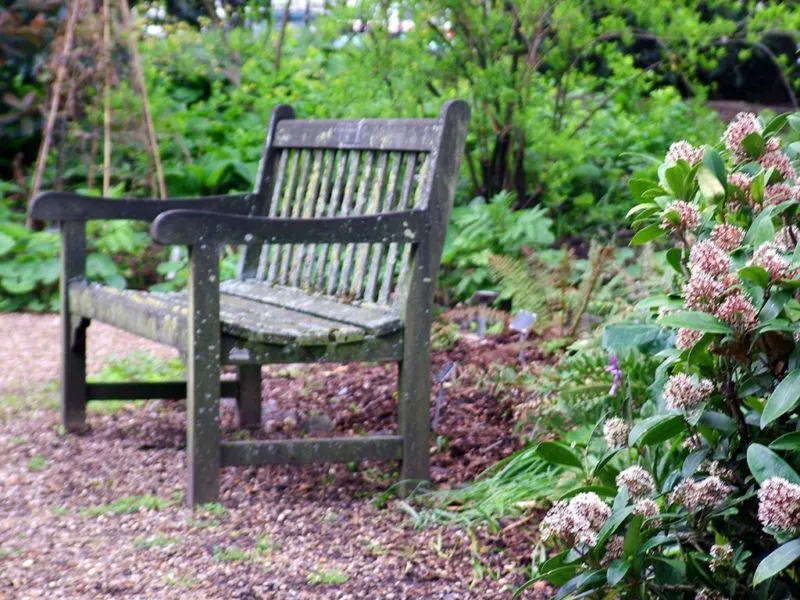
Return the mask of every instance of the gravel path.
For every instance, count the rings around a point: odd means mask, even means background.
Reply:
[[[122,410],[90,412],[90,432],[81,436],[59,435],[52,382],[58,374],[58,318],[52,316],[0,315],[0,540],[0,599],[261,599],[434,598],[446,600],[510,597],[509,584],[519,584],[522,575],[511,571],[502,553],[483,542],[482,532],[474,539],[455,529],[414,530],[398,502],[383,495],[394,475],[386,464],[366,465],[354,473],[343,465],[222,470],[222,504],[193,512],[183,507],[185,416],[181,403],[156,402],[127,404]],[[95,323],[89,329],[90,365],[94,372],[102,366],[103,357],[141,349],[171,357],[172,351]]]

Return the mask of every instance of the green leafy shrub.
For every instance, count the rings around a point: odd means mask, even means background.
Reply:
[[[604,453],[577,453],[566,444],[548,441],[539,446],[538,455],[572,469],[581,484],[550,510],[542,524],[543,533],[562,549],[539,565],[537,577],[560,586],[559,598],[593,593],[628,598],[795,598],[800,572],[800,460],[800,343],[800,253],[798,239],[797,143],[783,144],[778,134],[792,138],[786,122],[800,132],[800,115],[781,115],[767,122],[744,113],[733,122],[717,147],[696,148],[683,141],[672,145],[655,181],[633,181],[632,190],[641,201],[632,211],[638,231],[633,244],[664,238],[672,245],[667,257],[676,271],[673,292],[644,301],[642,309],[654,312],[660,326],[677,330],[675,349],[663,350],[648,399],[628,418],[624,411],[603,423]],[[592,435],[586,449],[602,443]]]
[[[445,285],[452,285],[457,298],[468,299],[475,291],[492,286],[492,276],[488,265],[491,254],[501,254],[519,257],[524,248],[531,249],[547,247],[555,241],[551,228],[552,220],[547,217],[544,208],[512,211],[513,196],[506,191],[498,194],[488,202],[482,198],[476,198],[469,205],[455,208],[443,254],[442,264],[446,272]]]

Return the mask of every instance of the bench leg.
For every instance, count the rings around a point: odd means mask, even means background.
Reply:
[[[220,340],[218,279],[219,273],[217,249],[202,245],[190,248],[190,259],[187,364],[188,377],[187,386],[187,444],[188,486],[186,500],[190,506],[217,501],[219,497],[220,441],[219,418],[220,378]]]
[[[242,365],[237,368],[238,376],[238,388],[237,403],[239,422],[239,427],[244,428],[258,428],[261,424],[261,388],[262,384],[261,373],[261,365]]]
[[[61,373],[61,422],[66,431],[73,432],[80,431],[85,425],[87,396],[86,377],[86,331],[90,320],[65,313],[62,317],[62,350]]]
[[[430,390],[430,363],[427,351],[406,352],[404,359],[399,365],[399,427],[403,440],[400,494],[403,498],[429,480],[430,470],[429,442],[430,430],[429,420]]]

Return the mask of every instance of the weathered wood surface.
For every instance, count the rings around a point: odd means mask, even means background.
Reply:
[[[35,197],[31,205],[30,214],[31,219],[46,221],[127,220],[139,220],[152,221],[160,214],[168,210],[183,209],[219,212],[229,214],[247,215],[251,212],[254,198],[253,194],[215,196],[199,198],[176,198],[165,200],[141,198],[121,198],[115,199],[85,196],[66,192],[45,192]]]
[[[427,230],[423,211],[405,211],[378,215],[324,218],[320,219],[280,218],[262,218],[189,210],[172,210],[162,213],[155,219],[150,231],[154,240],[165,245],[172,244],[193,245],[202,240],[208,243],[227,244],[265,244],[368,242],[413,242]]]
[[[311,148],[396,151],[430,151],[437,144],[441,131],[441,124],[438,120],[422,119],[391,119],[381,120],[363,119],[361,120],[288,120],[278,123],[274,145],[279,148]]]
[[[332,342],[327,345],[310,345],[288,344],[284,345],[264,344],[225,335],[222,336],[223,362],[231,365],[254,364],[349,362],[382,361],[396,361],[402,359],[404,346],[403,331],[396,332],[381,336],[369,336],[360,341],[349,343]]]
[[[222,442],[221,447],[221,466],[284,464],[296,465],[320,462],[350,462],[368,459],[379,460],[401,459],[402,453],[402,439],[398,436],[371,436],[354,438],[320,438],[268,441]]]
[[[282,307],[302,313],[356,326],[378,335],[393,332],[402,328],[403,323],[396,311],[384,307],[343,303],[334,297],[312,294],[300,289],[270,285],[259,280],[229,280],[221,284],[221,290],[224,294],[238,296],[254,300],[278,307]]]
[[[185,348],[187,336],[187,317],[188,301],[185,293],[152,293],[117,289],[96,285],[74,284],[70,288],[70,299],[74,311],[89,318],[94,318],[147,338],[178,348]],[[346,343],[359,341],[373,333],[364,328],[343,322],[321,318],[234,295],[222,294],[219,317],[222,332],[243,339],[270,344],[328,345],[333,342]]]

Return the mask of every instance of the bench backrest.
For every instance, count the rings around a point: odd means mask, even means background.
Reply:
[[[256,215],[297,218],[368,215],[411,209],[425,210],[430,224],[429,248],[438,264],[456,184],[469,113],[464,102],[454,101],[445,105],[438,119],[297,120],[291,107],[281,105],[273,112],[256,184]],[[256,279],[356,301],[395,307],[404,297],[404,288],[409,282],[418,240],[413,244],[293,244],[256,246],[245,248],[239,276],[246,279]]]

